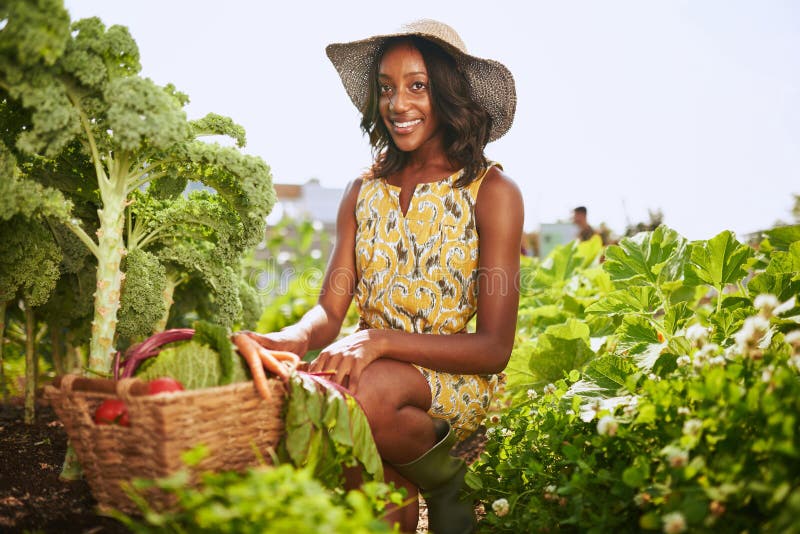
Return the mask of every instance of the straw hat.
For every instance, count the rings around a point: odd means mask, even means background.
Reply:
[[[471,95],[488,113],[493,118],[489,141],[496,140],[506,133],[512,124],[516,106],[515,84],[511,72],[503,65],[497,61],[481,58],[468,54],[465,44],[453,28],[436,20],[422,19],[405,25],[396,33],[376,36],[347,43],[336,43],[326,46],[326,52],[340,76],[350,99],[361,112],[364,108],[370,84],[368,79],[370,67],[383,43],[389,38],[404,36],[418,36],[431,41],[440,46],[455,59],[458,66],[465,74],[470,86]]]

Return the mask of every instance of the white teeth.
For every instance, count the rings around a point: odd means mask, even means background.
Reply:
[[[413,120],[405,122],[400,123],[398,122],[394,122],[394,125],[398,128],[406,128],[412,126],[421,122],[421,119],[415,119],[417,120]]]

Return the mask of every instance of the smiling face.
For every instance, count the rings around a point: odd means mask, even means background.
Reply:
[[[387,49],[380,62],[378,72],[379,98],[379,113],[397,148],[404,152],[412,152],[422,147],[431,146],[441,146],[441,136],[438,122],[434,113],[427,69],[422,54],[410,43],[400,42]]]

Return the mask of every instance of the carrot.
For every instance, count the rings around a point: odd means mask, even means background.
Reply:
[[[300,362],[300,357],[296,354],[292,352],[284,351],[270,349],[266,349],[277,361],[287,361],[292,363],[295,368]]]
[[[257,349],[258,344],[245,335],[237,334],[231,338],[238,350],[247,363],[252,373],[254,384],[261,397],[266,400],[272,400],[272,395],[267,380],[261,358]]]
[[[288,381],[289,377],[289,371],[273,356],[269,350],[255,343],[256,349],[260,358],[261,362],[266,369],[272,373],[278,376],[284,381]]]

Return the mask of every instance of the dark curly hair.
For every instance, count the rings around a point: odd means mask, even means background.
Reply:
[[[484,149],[489,140],[491,125],[491,118],[485,109],[472,98],[469,91],[469,83],[452,56],[431,41],[415,36],[389,38],[383,43],[370,68],[369,74],[371,82],[369,91],[362,114],[361,128],[369,137],[375,160],[370,174],[374,177],[387,177],[400,171],[407,164],[408,154],[397,148],[380,115],[378,73],[380,62],[385,51],[398,42],[407,42],[421,53],[428,72],[432,107],[443,130],[443,142],[446,156],[454,167],[463,168],[464,172],[455,183],[456,187],[464,187],[479,177],[488,164],[484,154]]]

